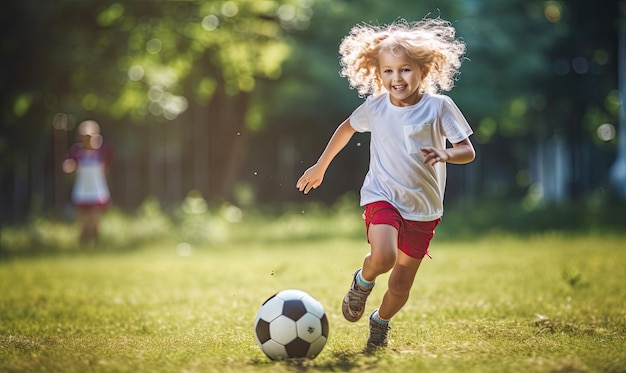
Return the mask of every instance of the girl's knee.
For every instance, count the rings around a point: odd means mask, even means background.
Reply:
[[[386,272],[392,269],[396,262],[397,256],[395,255],[395,251],[387,250],[380,250],[380,251],[373,253],[369,257],[371,264],[377,268],[382,272]]]

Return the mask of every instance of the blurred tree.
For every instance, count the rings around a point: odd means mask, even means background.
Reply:
[[[530,185],[525,178],[519,186],[517,172],[528,169],[528,156],[533,146],[533,131],[545,123],[538,122],[534,114],[545,109],[545,96],[540,83],[550,81],[552,74],[547,53],[556,41],[552,26],[543,16],[544,1],[506,0],[472,0],[466,2],[466,15],[456,26],[468,45],[468,60],[463,66],[458,88],[450,95],[456,99],[473,126],[474,132],[473,140],[478,149],[478,158],[474,165],[480,165],[474,188],[478,193],[491,198],[519,198]]]
[[[192,186],[210,194],[220,194],[230,198],[238,171],[244,159],[247,133],[260,122],[251,108],[251,95],[260,79],[277,79],[281,74],[281,66],[291,50],[284,31],[307,27],[310,16],[307,3],[292,0],[236,1],[152,1],[130,2],[102,1],[69,1],[47,2],[26,1],[2,3],[2,77],[3,97],[0,109],[0,178],[2,182],[0,210],[5,211],[7,207],[32,209],[31,175],[42,175],[32,167],[45,167],[39,186],[57,176],[57,164],[43,161],[52,148],[53,117],[56,131],[71,131],[77,121],[88,118],[116,124],[113,129],[104,128],[104,134],[133,133],[135,138],[122,140],[126,143],[146,144],[139,134],[147,138],[149,174],[158,173],[162,165],[151,160],[161,158],[170,136],[184,136],[181,132],[167,129],[167,123],[192,123],[188,136],[194,147],[179,146],[183,138],[176,138],[177,153],[192,152],[189,165],[197,174]],[[177,178],[178,174],[148,177],[155,182]],[[133,123],[146,126],[143,131],[127,131],[123,128]],[[55,145],[62,148],[68,141],[55,132]],[[138,158],[143,156],[132,150],[127,156]],[[41,194],[51,193],[51,188],[42,187]],[[34,158],[43,165],[33,166]]]
[[[568,197],[577,199],[595,188],[607,186],[608,175],[606,171],[611,163],[616,151],[617,140],[614,135],[603,136],[601,126],[608,125],[614,128],[618,121],[619,104],[618,81],[617,73],[618,67],[618,2],[612,1],[588,2],[589,1],[562,2],[550,1],[544,8],[544,16],[553,26],[552,31],[558,38],[547,54],[550,64],[552,79],[541,82],[539,87],[545,96],[545,109],[537,119],[542,123],[549,123],[550,127],[540,132],[543,136],[557,135],[564,139],[569,149],[567,164],[572,174],[566,187]],[[581,27],[591,23],[593,27]]]
[[[598,162],[607,162],[610,157],[602,155],[604,146],[595,132],[602,123],[615,123],[617,115],[616,94],[617,4],[612,1],[590,2],[581,0],[571,1],[555,1],[483,0],[468,2],[471,21],[459,23],[459,29],[470,45],[469,58],[473,61],[466,65],[461,82],[464,86],[469,85],[474,94],[458,97],[469,117],[474,120],[475,138],[481,145],[482,179],[487,181],[483,188],[490,196],[499,195],[518,197],[525,193],[533,181],[529,170],[534,152],[539,152],[535,164],[554,163],[556,168],[549,171],[561,174],[563,182],[570,186],[563,191],[563,198],[576,198],[605,180],[606,166],[599,167]],[[548,161],[548,153],[569,158],[569,162]],[[609,140],[609,148],[614,150],[614,141]],[[593,144],[597,145],[595,152],[589,147]]]
[[[121,159],[114,169],[124,177],[113,181],[112,192],[116,203],[132,208],[150,193],[167,202],[177,203],[189,189],[199,189],[205,197],[253,200],[256,192],[262,202],[301,198],[293,186],[298,175],[315,160],[334,128],[362,101],[339,75],[338,44],[351,27],[358,22],[387,23],[400,17],[415,21],[429,14],[451,20],[468,45],[468,60],[464,62],[456,88],[450,93],[473,125],[479,159],[461,171],[451,165],[450,171],[467,173],[460,184],[449,184],[449,191],[466,190],[471,196],[521,197],[533,183],[528,161],[537,145],[558,137],[570,144],[569,163],[572,170],[571,197],[592,188],[606,176],[597,164],[611,163],[616,140],[596,136],[599,125],[616,122],[619,101],[616,89],[616,5],[613,1],[497,0],[431,0],[423,1],[325,0],[87,1],[65,0],[50,2],[26,0],[0,3],[0,60],[2,96],[0,103],[0,222],[10,214],[44,210],[54,200],[58,209],[65,189],[59,165],[74,125],[86,118],[101,121],[105,138],[115,140]],[[368,162],[368,135],[358,135],[328,171],[334,187],[317,190],[316,198],[328,200],[359,187]]]

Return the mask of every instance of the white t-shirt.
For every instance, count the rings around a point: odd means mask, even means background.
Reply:
[[[77,162],[76,179],[72,192],[72,201],[77,205],[107,205],[110,201],[110,194],[105,173],[105,166],[110,156],[108,148],[103,147],[96,150],[84,149],[81,144],[75,144],[70,151],[70,157]]]
[[[423,164],[423,158],[420,147],[433,147],[445,149],[446,139],[452,143],[461,142],[472,134],[472,129],[454,102],[448,96],[425,93],[420,101],[415,106],[399,107],[392,104],[388,92],[375,97],[370,97],[351,114],[350,121],[351,125],[357,132],[371,132],[370,149],[370,166],[361,189],[361,205],[379,201],[387,201],[396,207],[404,219],[416,221],[430,221],[440,218],[443,214],[443,199],[446,181],[446,164],[440,162],[432,166]]]

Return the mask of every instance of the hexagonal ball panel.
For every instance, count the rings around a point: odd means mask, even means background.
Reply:
[[[271,339],[281,344],[285,345],[294,340],[297,336],[296,322],[287,317],[281,315],[270,323],[270,333]]]

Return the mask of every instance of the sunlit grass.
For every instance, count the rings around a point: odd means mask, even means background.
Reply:
[[[325,239],[341,237],[360,237],[365,229],[355,195],[348,195],[332,206],[324,206],[318,203],[280,207],[280,211],[266,211],[255,208],[242,208],[226,203],[209,206],[203,198],[190,194],[177,210],[164,210],[155,199],[149,199],[133,214],[127,214],[114,207],[110,208],[104,216],[100,225],[100,248],[124,251],[152,243],[165,241],[207,246],[219,246],[225,244],[245,244],[249,242],[270,242]],[[0,227],[0,253],[8,256],[38,254],[46,254],[79,252],[85,248],[78,245],[79,230],[77,221],[67,222],[36,216],[24,225]]]
[[[237,240],[190,245],[191,250],[177,250],[177,240],[165,240],[160,243],[111,249],[103,247],[60,255],[6,258],[0,265],[0,371],[157,371],[222,372],[427,371],[438,372],[567,371],[598,372],[626,370],[626,301],[623,236],[580,235],[570,238],[555,233],[521,238],[497,234],[466,242],[434,241],[432,249],[435,258],[422,264],[408,304],[393,321],[390,349],[370,356],[361,353],[367,336],[366,320],[348,324],[341,316],[340,303],[353,272],[368,249],[363,237],[346,237],[282,240]],[[284,288],[298,288],[308,292],[323,302],[330,320],[330,338],[323,352],[314,360],[303,362],[270,362],[254,342],[252,326],[257,309],[268,296]],[[380,301],[385,287],[382,277],[368,304],[368,312]]]

